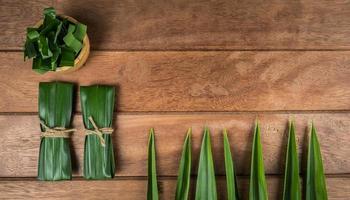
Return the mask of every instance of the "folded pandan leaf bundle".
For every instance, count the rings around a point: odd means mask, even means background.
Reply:
[[[39,113],[41,128],[41,140],[39,153],[38,174],[38,180],[64,180],[71,179],[72,173],[69,139],[69,133],[74,131],[74,129],[69,129],[71,122],[73,94],[73,84],[67,83],[52,82],[50,83],[39,83]]]
[[[33,62],[32,69],[37,72],[42,74],[48,71],[56,71],[56,68],[63,66],[74,66],[74,60],[78,55],[83,46],[83,40],[86,34],[87,26],[80,23],[75,24],[67,19],[57,15],[54,8],[46,8],[44,11],[44,19],[42,24],[38,27],[33,27],[27,28],[27,34],[24,49],[24,59],[29,58],[33,58]]]
[[[83,174],[86,179],[109,179],[114,177],[115,171],[115,163],[112,136],[113,129],[112,127],[115,99],[115,88],[111,86],[94,85],[96,86],[84,86],[80,87],[80,92],[81,104],[86,136],[85,135],[84,158],[84,165]]]

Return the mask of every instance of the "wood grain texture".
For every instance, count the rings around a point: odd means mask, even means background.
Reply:
[[[42,13],[44,8],[52,6],[52,0],[29,0],[31,1],[23,0],[0,0],[0,31],[1,35],[0,40],[0,50],[22,50],[23,48],[26,35],[26,27],[32,26],[42,18]]]
[[[148,49],[154,50],[175,49],[350,49],[350,2],[345,0],[335,1],[318,0],[298,1],[284,1],[274,0],[266,2],[253,0],[241,1],[222,0],[212,1],[195,0],[191,1],[182,0],[160,1],[123,1],[104,0],[97,3],[92,0],[79,1],[57,0],[56,6],[60,12],[71,15],[88,24],[93,48],[113,50]]]
[[[298,1],[282,1],[274,0],[270,2],[250,0],[244,2],[227,0],[211,1],[196,0],[190,2],[182,0],[162,1],[126,1],[102,0],[97,4],[92,0],[77,1],[65,0],[58,0],[53,3],[60,13],[72,16],[88,25],[88,30],[92,43],[92,48],[96,49],[121,50],[136,50],[205,49],[350,49],[350,3],[345,0],[335,1],[318,0]],[[1,0],[0,29],[2,36],[0,43],[0,49],[6,49],[17,50],[22,49],[26,27],[35,24],[41,17],[42,9],[52,5],[50,0],[41,0],[27,1],[21,0]]]
[[[350,139],[350,113],[335,113],[331,114],[323,113],[297,114],[223,114],[205,113],[201,114],[128,114],[118,115],[115,120],[116,131],[113,135],[117,166],[116,176],[147,176],[147,151],[148,131],[151,127],[155,128],[155,134],[157,157],[158,175],[165,176],[176,176],[183,142],[188,128],[193,127],[193,164],[192,174],[196,173],[203,128],[206,124],[211,131],[216,174],[224,175],[223,143],[222,132],[223,128],[228,128],[237,174],[242,175],[249,174],[252,135],[254,120],[258,117],[261,122],[263,151],[265,162],[265,169],[267,174],[283,174],[284,168],[284,161],[287,138],[287,130],[288,118],[295,116],[299,157],[302,161],[302,169],[306,169],[307,131],[307,126],[313,119],[317,128],[323,156],[325,170],[325,174],[343,174],[350,173],[350,162],[348,158],[350,154],[350,147],[347,143]],[[37,173],[37,161],[39,145],[39,123],[37,115],[0,115],[0,158],[1,162],[0,169],[0,177],[35,177]],[[74,121],[74,127],[80,130],[72,136],[72,149],[74,172],[75,177],[81,175],[82,169],[84,136],[81,116],[75,116]]]
[[[123,179],[107,181],[88,181],[78,180],[59,182],[39,182],[31,179],[27,180],[20,180],[14,181],[10,179],[8,180],[0,180],[0,199],[33,199],[37,200],[44,199],[57,199],[61,200],[70,199],[82,199],[87,200],[91,199],[95,200],[104,199],[144,200],[146,196],[147,188],[147,180],[143,179]],[[331,200],[347,200],[350,195],[350,178],[346,177],[327,177],[328,198]],[[160,178],[158,183],[160,187],[160,199],[165,200],[174,199],[176,184],[176,178]],[[273,176],[267,178],[267,182],[269,194],[269,199],[274,200],[282,199],[282,190],[283,180],[279,177]],[[238,177],[239,192],[240,192],[242,199],[248,199],[248,178],[244,177]],[[217,177],[218,199],[226,199],[226,186],[224,177]],[[194,178],[191,182],[190,195],[191,199],[193,199],[195,189]]]
[[[44,75],[35,74],[31,69],[31,62],[23,62],[21,53],[0,53],[0,112],[37,112],[38,82],[56,80],[76,82],[82,85],[97,84],[95,83],[115,85],[118,89],[118,111],[250,111],[293,110],[350,110],[350,51],[341,52],[333,51],[279,52],[270,51],[266,52],[257,51],[249,52],[244,51],[224,52],[210,52],[92,52],[87,64],[79,71],[65,75],[48,74]]]

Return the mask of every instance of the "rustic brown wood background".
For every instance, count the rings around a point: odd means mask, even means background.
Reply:
[[[296,118],[297,134],[302,171],[304,176],[307,139],[307,126],[313,120],[318,128],[327,180],[329,199],[346,200],[350,197],[350,2],[346,0],[331,1],[321,0],[292,1],[220,0],[215,1],[193,0],[143,1],[109,0],[0,0],[0,185],[0,199],[112,199],[135,200],[146,198],[146,173],[148,128],[154,127],[156,131],[157,158],[161,199],[173,199],[182,144],[187,128],[193,127],[194,156],[192,198],[194,194],[194,187],[202,128],[206,125],[211,129],[216,172],[220,199],[225,199],[225,184],[222,139],[221,132],[223,128],[228,128],[238,176],[241,196],[247,200],[248,179],[253,122],[257,116],[262,123],[262,137],[264,156],[270,199],[281,199],[283,180],[283,167],[287,136],[286,131],[288,118]],[[38,82],[51,80],[70,81],[82,85],[101,83],[115,85],[118,89],[118,100],[115,121],[116,132],[114,138],[117,162],[116,179],[109,181],[86,181],[81,178],[83,135],[80,131],[72,137],[72,149],[74,165],[74,181],[52,182],[36,182],[37,161],[39,144],[39,124],[37,113]],[[88,25],[88,31],[92,44],[92,51],[85,68],[68,75],[38,75],[31,71],[31,61],[23,62],[22,49],[26,27],[32,25],[41,18],[43,8],[53,6],[60,12],[73,17]],[[73,125],[79,129],[83,129],[78,103]]]

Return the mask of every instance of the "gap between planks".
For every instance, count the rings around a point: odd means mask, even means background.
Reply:
[[[270,115],[277,114],[338,114],[349,113],[350,111],[350,110],[277,110],[273,111],[269,110],[262,110],[260,111],[120,111],[122,112],[115,111],[114,114],[117,115],[194,115],[198,114],[199,115],[203,114],[224,115],[230,115],[251,114],[265,114],[267,115],[272,114]],[[38,115],[38,112],[0,112],[0,115],[5,115],[3,116],[12,115],[25,115],[29,116],[34,115]],[[74,112],[73,115],[81,115],[83,114],[79,111],[80,112]]]

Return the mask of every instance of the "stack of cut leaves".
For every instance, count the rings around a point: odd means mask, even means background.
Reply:
[[[63,17],[57,16],[54,8],[46,8],[44,11],[44,19],[42,24],[36,28],[27,28],[27,33],[24,51],[24,58],[33,58],[33,62],[32,69],[37,72],[42,74],[49,71],[56,71],[57,67],[68,66],[74,66],[74,62],[83,46],[83,40],[86,34],[87,27],[83,24],[79,23],[76,24]]]
[[[84,165],[83,174],[86,179],[106,179],[113,178],[115,173],[115,163],[113,145],[111,132],[107,133],[106,129],[111,129],[113,120],[115,97],[115,88],[111,86],[94,85],[96,86],[84,86],[80,87],[81,104],[84,124],[87,133],[95,133],[85,135],[84,158]]]
[[[46,133],[50,129],[58,130],[58,127],[67,129],[71,123],[73,92],[73,84],[67,83],[51,82],[53,83],[40,83],[39,88],[39,115],[41,123],[41,131]],[[60,137],[56,134],[47,135],[47,137],[42,137],[41,140],[39,153],[38,176],[38,180],[64,180],[71,179],[72,174],[71,159],[69,143],[69,139],[66,137]]]

